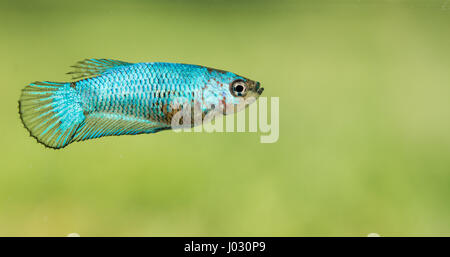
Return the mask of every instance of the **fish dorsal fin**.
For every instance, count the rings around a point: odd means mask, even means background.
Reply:
[[[171,127],[166,126],[166,125],[154,122],[144,119],[140,119],[133,117],[110,113],[92,113],[87,115],[84,124],[78,128],[71,142],[80,141],[96,138],[107,136],[128,135],[132,135],[148,133],[154,133]]]
[[[85,60],[77,62],[75,65],[71,66],[74,70],[66,73],[72,75],[72,79],[77,79],[89,77],[99,75],[109,71],[116,68],[129,65],[132,65],[132,63],[125,62],[117,60],[107,59],[85,59]]]

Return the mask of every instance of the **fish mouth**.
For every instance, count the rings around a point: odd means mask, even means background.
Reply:
[[[255,92],[256,91],[260,96],[264,90],[264,88],[262,87],[260,87],[260,83],[258,82],[256,82]]]

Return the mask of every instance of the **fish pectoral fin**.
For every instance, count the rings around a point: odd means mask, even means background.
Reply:
[[[128,135],[134,135],[146,133],[152,133],[171,128],[166,125],[143,119],[139,119],[134,117],[121,115],[110,113],[90,113],[86,118],[84,122],[77,130],[71,142],[80,141],[96,138],[107,136]]]
[[[99,75],[109,71],[116,68],[126,66],[134,64],[117,60],[107,59],[86,59],[76,63],[75,65],[71,66],[74,70],[66,73],[72,75],[72,79],[77,79],[89,77]]]

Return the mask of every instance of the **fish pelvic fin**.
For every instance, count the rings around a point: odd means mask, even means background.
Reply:
[[[80,79],[99,75],[115,69],[121,67],[126,66],[134,64],[117,60],[107,59],[86,59],[76,63],[75,65],[71,66],[74,70],[67,73],[67,74],[72,75],[72,79]]]
[[[131,135],[154,133],[163,130],[170,129],[170,127],[166,125],[148,120],[119,114],[103,112],[94,112],[87,115],[86,119],[76,132],[72,139],[72,142],[81,141],[108,136]]]
[[[20,117],[25,127],[29,132],[31,136],[35,138],[38,142],[50,148],[59,149],[64,147],[70,143],[76,131],[85,119],[82,108],[81,97],[76,90],[72,87],[72,83],[46,82],[35,82],[28,85],[23,89],[19,102],[19,109]]]

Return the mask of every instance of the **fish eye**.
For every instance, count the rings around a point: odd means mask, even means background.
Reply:
[[[246,85],[244,81],[240,79],[238,80],[236,80],[231,84],[230,91],[232,95],[237,97],[238,96],[244,96],[246,93]]]

